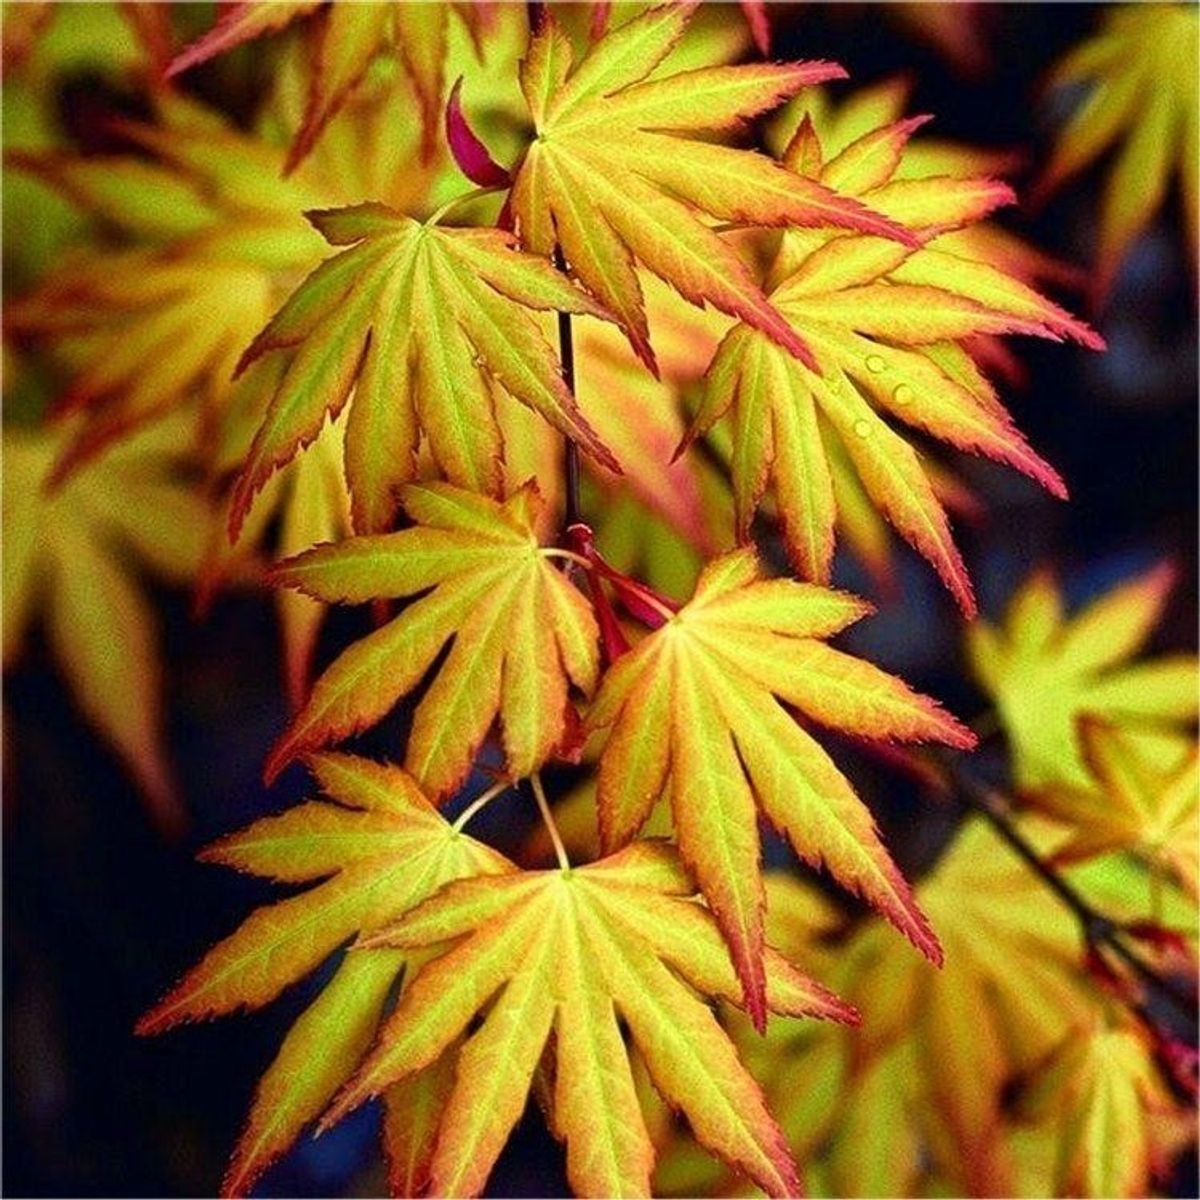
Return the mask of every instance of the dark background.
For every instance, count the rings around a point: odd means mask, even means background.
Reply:
[[[81,719],[38,643],[6,682],[4,824],[4,1192],[8,1195],[189,1195],[215,1192],[257,1079],[321,979],[295,987],[265,1011],[141,1040],[130,1033],[134,1022],[214,940],[231,931],[251,907],[283,892],[191,860],[197,846],[300,797],[305,780],[293,771],[269,795],[260,788],[258,766],[287,719],[280,690],[277,628],[268,600],[245,597],[221,601],[203,625],[189,620],[187,596],[160,592],[168,686],[170,750],[195,824],[182,844],[166,844],[149,826],[124,774]],[[1014,474],[971,461],[959,465],[988,502],[987,524],[959,531],[984,613],[995,616],[1016,581],[1039,562],[1054,562],[1075,604],[1167,555],[1180,564],[1181,580],[1155,645],[1176,650],[1194,646],[1196,601],[1196,308],[1188,257],[1175,195],[1126,263],[1101,328],[1111,348],[1103,357],[1066,345],[1019,343],[1031,383],[1005,396],[1028,440],[1067,478],[1073,500],[1057,503]],[[778,57],[834,58],[861,84],[903,69],[917,80],[911,110],[937,114],[933,132],[986,146],[1026,148],[1032,162],[1043,162],[1063,103],[1035,101],[1037,81],[1060,54],[1095,27],[1100,10],[1090,5],[986,6],[980,16],[991,67],[969,78],[917,40],[886,6],[805,6],[775,13]],[[854,646],[971,717],[984,703],[967,682],[959,649],[961,623],[929,566],[899,549],[903,596],[872,621]],[[307,1139],[259,1185],[263,1195],[359,1195],[385,1190],[371,1109],[318,1140]],[[1090,259],[1103,166],[1074,183],[1035,219],[1016,211],[1003,218],[1037,245],[1077,264]],[[491,1180],[493,1196],[564,1193],[560,1150],[529,1114]],[[946,824],[916,820],[920,803],[890,782],[891,805],[879,812],[901,865],[916,872],[935,854]],[[79,133],[81,108],[106,103],[89,81],[64,81],[59,106],[65,130]],[[353,629],[354,617],[340,615],[326,632],[323,662]],[[853,563],[841,562],[840,583],[870,590]],[[385,730],[374,745],[395,756],[397,743]],[[499,833],[494,817],[477,827],[485,838]],[[870,800],[873,770],[858,770]]]

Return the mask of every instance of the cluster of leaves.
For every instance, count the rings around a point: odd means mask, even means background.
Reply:
[[[892,674],[827,643],[872,610],[830,583],[837,530],[883,575],[889,523],[930,562],[968,618],[976,600],[946,515],[963,490],[911,442],[922,435],[1015,468],[1061,498],[1067,486],[1017,430],[984,369],[1011,362],[1000,338],[1015,333],[1102,348],[1099,335],[1035,289],[1054,268],[985,220],[1014,197],[994,157],[912,139],[928,118],[904,116],[904,89],[888,84],[836,108],[815,88],[845,75],[831,62],[728,64],[770,35],[763,6],[746,4],[744,29],[691,3],[523,11],[506,6],[247,2],[172,58],[172,27],[132,16],[152,79],[150,117],[114,124],[117,152],[83,156],[45,145],[20,148],[13,165],[64,193],[98,228],[10,309],[10,327],[67,378],[49,431],[5,436],[5,654],[46,585],[48,630],[86,712],[110,735],[161,812],[171,799],[158,748],[151,622],[118,556],[128,549],[168,578],[200,589],[264,579],[279,590],[294,716],[266,760],[267,781],[303,759],[324,795],[216,842],[203,859],[308,889],[253,913],[141,1020],[141,1033],[264,1005],[336,955],[332,979],[296,1021],[260,1084],[224,1190],[242,1195],[314,1120],[323,1128],[379,1095],[391,1186],[397,1194],[477,1195],[532,1094],[565,1147],[568,1179],[580,1195],[644,1195],[656,1186],[698,1191],[701,1176],[662,1102],[681,1113],[695,1142],[768,1195],[796,1194],[804,1170],[830,1188],[901,1195],[947,1186],[994,1193],[1053,1170],[1058,1190],[1133,1193],[1184,1136],[1148,1030],[1115,974],[1106,993],[1085,971],[1073,920],[981,824],[967,825],[935,872],[910,890],[859,795],[813,728],[872,743],[974,747],[976,734]],[[1020,798],[1039,808],[1038,851],[1060,862],[1140,862],[1162,886],[1196,896],[1195,662],[1117,668],[1154,626],[1168,583],[1159,571],[1064,624],[1053,583],[1038,576],[1017,597],[1003,631],[973,625],[969,655],[1009,737]],[[189,70],[265,33],[277,42],[270,96],[248,131],[177,90]],[[543,871],[509,859],[463,832],[475,812],[512,788],[533,796],[559,861]],[[913,944],[763,875],[760,817],[809,865],[857,896]],[[585,865],[571,865],[538,773],[550,764],[588,764]],[[309,684],[309,664],[325,605],[371,605],[377,622]],[[332,749],[402,706],[409,717],[400,768]],[[898,1120],[867,1160],[852,1152],[864,1122],[904,1098],[929,1120]],[[794,578],[772,576],[752,539],[758,511],[774,520]],[[440,814],[484,769],[498,778],[451,822]],[[1114,1119],[1138,1150],[1119,1165],[1101,1143]],[[1143,918],[1127,890],[1103,881],[1112,912]],[[751,124],[774,110],[767,153],[750,147]],[[1018,989],[1012,959],[1039,977]],[[181,485],[180,458],[205,489]],[[845,1000],[794,963],[812,964]]]

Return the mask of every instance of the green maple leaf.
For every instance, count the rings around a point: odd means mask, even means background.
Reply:
[[[1200,873],[1200,756],[1194,738],[1185,736],[1147,742],[1146,735],[1124,731],[1105,722],[1085,717],[1080,722],[1079,737],[1083,758],[1097,785],[1085,791],[1069,786],[1049,787],[1032,798],[1037,807],[1070,826],[1070,838],[1055,854],[1060,861],[1088,858],[1118,850],[1129,850],[1155,868],[1164,869],[1196,898]]]
[[[1144,662],[1128,663],[1149,636],[1161,614],[1173,583],[1174,571],[1165,563],[1107,592],[1069,620],[1064,613],[1061,593],[1051,573],[1035,572],[1013,593],[1002,623],[975,622],[967,631],[967,650],[976,679],[995,702],[1012,748],[1015,783],[1024,792],[1036,792],[1062,784],[1080,791],[1094,790],[1094,782],[1083,756],[1078,727],[1081,717],[1098,718],[1134,734],[1179,730],[1194,723],[1200,706],[1195,687],[1197,664],[1195,655],[1169,655]]]

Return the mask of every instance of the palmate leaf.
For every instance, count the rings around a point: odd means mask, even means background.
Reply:
[[[1123,257],[1163,204],[1173,174],[1179,175],[1194,267],[1200,239],[1200,112],[1195,101],[1200,80],[1200,18],[1193,6],[1164,4],[1151,7],[1130,4],[1114,7],[1106,13],[1101,31],[1069,52],[1051,73],[1050,84],[1055,87],[1087,83],[1086,97],[1059,136],[1055,150],[1037,188],[1044,197],[1120,142],[1105,188],[1101,213],[1097,268],[1090,283],[1093,300],[1098,307],[1107,297]]]
[[[962,254],[962,246],[941,249],[941,235],[977,220],[1011,195],[1005,186],[985,178],[895,179],[909,136],[922,122],[919,117],[868,130],[827,163],[814,124],[804,120],[784,156],[793,168],[861,197],[873,207],[924,231],[927,242],[915,251],[884,239],[827,231],[786,231],[768,275],[770,303],[805,337],[822,369],[819,375],[745,323],[726,335],[710,369],[691,436],[702,434],[727,411],[731,414],[735,447],[731,465],[739,527],[743,538],[768,484],[773,482],[788,555],[799,573],[820,583],[829,580],[838,510],[830,458],[848,457],[872,502],[935,567],[968,616],[976,610],[973,592],[943,509],[917,453],[885,417],[1016,467],[1062,497],[1066,489],[1056,472],[1028,446],[979,370],[957,342],[974,335],[1016,332],[1102,345],[1088,328],[997,267]]]
[[[598,793],[602,845],[608,851],[625,844],[639,831],[660,795],[668,794],[679,845],[728,941],[752,1018],[761,1026],[766,1012],[762,961],[763,903],[757,812],[760,808],[807,862],[821,865],[885,914],[927,957],[940,962],[939,943],[879,839],[870,814],[824,750],[783,707],[792,706],[808,719],[864,737],[910,741],[933,740],[964,748],[974,744],[973,736],[934,703],[870,664],[834,650],[821,641],[862,617],[870,606],[846,594],[788,580],[764,580],[753,551],[744,550],[722,557],[704,569],[692,600],[610,669],[585,722],[590,730],[612,727],[601,758]]]
[[[406,756],[406,767],[434,797],[445,797],[463,780],[495,717],[500,717],[509,772],[516,779],[534,772],[570,732],[569,684],[590,695],[596,681],[598,631],[588,603],[538,544],[535,529],[542,501],[532,483],[503,503],[444,484],[409,485],[402,492],[403,508],[418,525],[397,533],[358,537],[315,549],[275,568],[274,581],[326,602],[361,602],[423,595],[389,623],[346,650],[315,683],[310,700],[270,754],[265,772],[269,780],[297,755],[341,739],[374,723],[416,686],[447,643],[454,640],[449,655],[416,709]]]
[[[435,1061],[486,1010],[485,1020],[465,1041],[431,1164],[430,1193],[466,1197],[480,1192],[522,1109],[550,1033],[555,1035],[553,1126],[567,1144],[567,1173],[577,1195],[649,1196],[654,1151],[641,1114],[618,1017],[624,1022],[658,1089],[685,1114],[699,1141],[773,1195],[795,1195],[796,1179],[787,1144],[702,996],[737,1001],[739,988],[715,922],[705,908],[689,898],[694,888],[671,848],[662,843],[640,842],[591,865],[453,885],[368,944],[415,949],[462,939],[422,970],[385,1025],[375,1049],[332,1106],[327,1123]],[[766,1001],[775,1012],[853,1021],[854,1013],[768,948],[765,953]]]
[[[365,533],[386,529],[395,514],[397,488],[414,478],[419,435],[424,430],[438,466],[453,483],[495,495],[501,488],[503,445],[490,388],[500,386],[612,469],[616,464],[581,415],[559,372],[558,362],[533,313],[554,310],[605,317],[604,310],[539,257],[514,250],[512,236],[495,229],[444,228],[419,222],[375,203],[307,215],[331,244],[350,247],[324,263],[306,279],[242,356],[245,366],[272,350],[291,349],[295,352],[260,427],[232,496],[231,535],[235,536],[255,494],[275,470],[316,437],[328,414],[336,416],[354,393],[346,429],[346,470],[356,528]]]
[[[5,428],[3,447],[3,624],[5,667],[16,661],[30,626],[41,615],[52,653],[86,719],[110,742],[132,773],[157,824],[178,833],[185,819],[162,747],[162,677],[155,612],[136,579],[136,568],[144,568],[164,582],[183,587],[194,579],[203,557],[207,506],[183,477],[188,440],[186,422],[174,417],[146,427],[83,468],[58,488],[49,487],[53,468],[76,431],[72,425],[40,430]]]
[[[158,1033],[182,1023],[260,1007],[317,968],[340,944],[383,928],[453,879],[514,871],[507,859],[447,824],[413,780],[400,769],[330,752],[309,760],[320,786],[332,801],[312,800],[277,816],[265,818],[205,849],[201,858],[286,883],[315,883],[314,888],[256,911],[235,932],[214,947],[136,1026],[140,1034]],[[425,956],[410,951],[378,950],[348,953],[325,988],[298,1019],[260,1083],[245,1128],[224,1183],[223,1195],[246,1196],[257,1177],[291,1145],[351,1074],[372,1040],[386,998],[397,978],[416,968]],[[407,1138],[392,1138],[392,1152],[403,1151],[419,1163],[427,1157],[427,1141],[409,1121]],[[410,1081],[414,1090],[437,1084],[439,1067],[431,1063],[422,1077]],[[387,1102],[401,1109],[412,1097],[398,1094]]]
[[[1094,792],[1096,784],[1083,756],[1078,726],[1081,716],[1101,719],[1135,736],[1185,730],[1195,723],[1200,702],[1196,687],[1197,661],[1194,655],[1169,655],[1144,662],[1128,663],[1150,635],[1163,610],[1173,582],[1174,570],[1164,564],[1114,588],[1069,620],[1064,613],[1061,591],[1049,572],[1036,572],[1015,591],[1000,626],[979,621],[968,628],[967,650],[975,678],[997,704],[1001,722],[1011,745],[1015,783],[1023,793],[1036,793],[1058,785]]]
[[[86,250],[43,278],[34,292],[5,310],[9,328],[54,346],[59,356],[76,365],[66,390],[57,398],[57,414],[87,413],[72,440],[65,443],[54,473],[60,480],[134,429],[199,395],[210,412],[219,406],[243,346],[271,313],[270,275],[257,265],[199,251],[192,258],[141,248],[126,251]]]
[[[214,513],[209,535],[209,550],[201,581],[200,599],[205,602],[224,586],[248,580],[260,581],[267,561],[294,556],[322,543],[335,542],[352,534],[351,501],[345,483],[345,429],[348,412],[326,425],[313,443],[277,473],[257,495],[235,545],[227,539],[228,505]],[[496,414],[505,441],[505,488],[511,493],[529,478],[537,478],[545,500],[538,534],[559,509],[562,459],[561,438],[530,410],[501,392],[495,394]],[[276,596],[284,650],[284,675],[293,711],[307,700],[314,650],[328,605],[292,589],[278,589]],[[275,384],[264,390],[257,380],[248,389],[235,388],[236,399],[222,411],[214,470],[234,471],[243,461]],[[438,473],[425,445],[417,458],[420,478],[436,479]]]
[[[521,65],[521,82],[536,134],[516,169],[510,202],[525,246],[546,256],[558,245],[578,277],[617,317],[639,355],[655,370],[635,260],[672,284],[687,300],[733,313],[801,358],[810,356],[803,339],[775,312],[732,249],[699,216],[758,225],[841,226],[911,241],[904,229],[814,181],[803,179],[761,155],[695,139],[695,135],[731,131],[805,86],[845,74],[829,63],[702,68],[647,81],[681,36],[696,5],[682,2],[653,8],[602,36],[576,64],[570,42],[547,11]]]
[[[805,116],[809,116],[819,140],[823,161],[831,161],[863,136],[901,121],[907,113],[914,80],[899,75],[865,86],[834,102],[826,88],[809,89],[788,103],[772,121],[767,134],[768,144],[782,156]],[[958,258],[983,263],[1035,290],[1043,285],[1081,289],[1085,272],[1051,257],[992,220],[983,220],[939,235],[935,247]],[[922,124],[916,136],[905,144],[892,180],[1006,178],[1023,167],[1025,157],[1019,152],[943,139]],[[1023,366],[998,334],[974,334],[963,346],[983,369],[1016,384],[1025,380]],[[1026,294],[1030,315],[1043,318],[1051,314],[1065,328],[1074,324],[1074,336],[1089,337],[1086,327],[1042,297]],[[955,285],[961,290],[968,282],[960,273]]]

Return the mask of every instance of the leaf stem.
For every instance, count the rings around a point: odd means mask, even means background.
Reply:
[[[568,437],[565,444],[565,499],[564,530],[581,521],[581,515],[579,450],[574,441]],[[571,313],[559,311],[557,315],[561,371],[562,380],[573,396],[575,392],[575,364]],[[554,261],[557,270],[566,273],[566,263],[560,247],[555,246]]]
[[[458,196],[452,198],[435,211],[424,223],[427,227],[439,224],[442,219],[458,206],[483,197],[483,196],[508,189],[509,184],[501,184],[475,188]]]
[[[470,820],[493,799],[512,787],[512,781],[502,780],[489,788],[467,806],[452,825],[452,831],[459,834]]]
[[[552,815],[539,774],[535,771],[530,777],[531,786],[543,820],[554,847],[556,856],[560,867],[564,872],[571,869],[564,845]]]
[[[541,547],[540,552],[544,557],[560,558],[574,563],[582,567],[586,570],[591,570],[594,566],[587,558],[569,549],[558,547]]]

